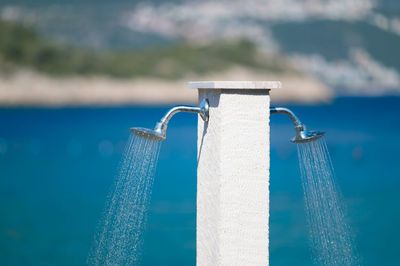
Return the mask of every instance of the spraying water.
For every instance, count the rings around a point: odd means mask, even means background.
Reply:
[[[140,137],[132,134],[126,147],[114,188],[108,200],[103,217],[95,237],[95,242],[88,258],[88,263],[92,265],[130,265],[137,264],[140,257],[141,249],[146,221],[147,212],[149,205],[154,177],[161,141],[153,140]]]
[[[167,112],[156,125],[153,129],[134,127],[130,129],[133,134],[130,138],[122,163],[120,172],[113,192],[108,202],[103,220],[95,239],[95,244],[89,256],[88,263],[94,265],[127,265],[138,264],[148,206],[150,198],[157,159],[162,141],[166,139],[166,132],[169,121],[176,114],[181,112],[196,113],[206,122],[209,120],[209,104],[207,99],[203,99],[199,107],[185,106],[176,106],[167,111]]]
[[[352,237],[346,220],[339,189],[334,182],[334,172],[329,153],[324,138],[309,142],[297,144],[299,161],[305,202],[306,212],[314,258],[317,265],[359,265],[359,260],[355,252]]]

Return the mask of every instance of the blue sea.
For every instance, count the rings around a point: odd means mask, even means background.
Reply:
[[[84,265],[103,209],[129,134],[129,127],[134,126],[152,127],[169,107],[132,107],[113,108],[32,108],[0,109],[0,265]],[[348,220],[356,239],[356,246],[364,265],[400,265],[400,155],[400,97],[387,97],[383,98],[339,98],[329,105],[307,106],[289,106],[309,128],[326,131],[326,137],[339,185],[347,208]],[[143,265],[195,265],[196,187],[196,129],[197,119],[192,114],[178,114],[170,123],[167,139],[163,144],[155,180],[147,229],[144,242]],[[312,265],[312,259],[309,244],[298,163],[296,145],[288,141],[295,133],[287,117],[274,114],[271,118],[271,166],[270,265]]]

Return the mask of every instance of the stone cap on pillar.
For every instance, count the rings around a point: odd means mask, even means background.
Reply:
[[[282,87],[281,81],[194,81],[188,83],[189,88],[198,89],[246,89],[263,90],[278,89]]]

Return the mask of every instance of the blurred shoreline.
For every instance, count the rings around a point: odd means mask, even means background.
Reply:
[[[176,80],[170,80],[158,78],[146,78],[124,79],[101,76],[80,76],[56,77],[29,70],[20,70],[8,75],[0,75],[0,106],[7,107],[32,106],[111,106],[136,104],[153,105],[187,103],[193,103],[197,101],[197,91],[187,87],[187,82],[195,80],[278,80],[282,82],[283,88],[271,91],[271,101],[276,102],[283,102],[309,104],[322,103],[327,103],[332,100],[333,94],[331,90],[318,81],[307,76],[283,73],[279,74],[268,74],[241,67],[233,67],[225,71],[204,76],[196,75],[189,75],[184,78]]]
[[[190,101],[196,97],[186,92],[186,82],[194,79],[205,80],[262,80],[269,79],[282,81],[284,88],[278,92],[273,92],[272,100],[305,103],[327,102],[333,95],[326,88],[330,88],[336,97],[380,97],[400,94],[400,59],[396,48],[400,46],[400,5],[394,1],[344,0],[332,1],[318,0],[314,1],[276,0],[268,1],[254,0],[244,4],[240,1],[165,1],[147,2],[139,0],[92,3],[86,0],[75,2],[42,0],[33,5],[26,0],[15,3],[9,0],[0,4],[0,72],[18,72],[10,78],[0,77],[0,82],[17,88],[15,92],[3,89],[0,105],[51,105],[47,99],[41,99],[41,93],[47,93],[57,101],[52,105],[102,105],[112,101],[116,104],[157,104]],[[22,79],[32,81],[32,88],[38,83],[55,85],[69,89],[78,86],[89,92],[70,92],[50,91],[45,88],[38,90],[39,95],[21,96],[37,89],[19,87],[18,82]],[[272,74],[239,77],[221,74],[230,71],[238,65],[247,69]],[[99,80],[113,87],[118,95],[114,96],[105,91]],[[138,86],[146,87],[146,92],[136,91]],[[25,69],[36,72],[32,74],[26,74]],[[78,99],[80,94],[88,99]]]
[[[305,73],[283,55],[278,53],[268,53],[259,49],[253,42],[245,39],[235,39],[202,44],[194,44],[187,42],[178,43],[174,45],[143,50],[130,49],[124,50],[98,50],[72,46],[50,40],[39,34],[29,26],[0,20],[0,106],[107,106],[139,104],[144,105],[155,105],[185,103],[193,103],[197,101],[197,91],[187,87],[188,81],[211,80],[245,80],[250,81],[277,80],[283,82],[283,88],[271,92],[273,100],[279,102],[314,103],[329,102],[334,94],[323,83]],[[5,41],[1,42],[2,37]]]

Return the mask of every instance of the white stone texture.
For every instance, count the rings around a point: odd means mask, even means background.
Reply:
[[[268,254],[269,182],[269,89],[258,90],[253,86],[230,89],[207,88],[199,89],[199,101],[208,97],[210,104],[210,120],[206,124],[199,118],[198,125],[197,221],[197,265],[268,265]]]

